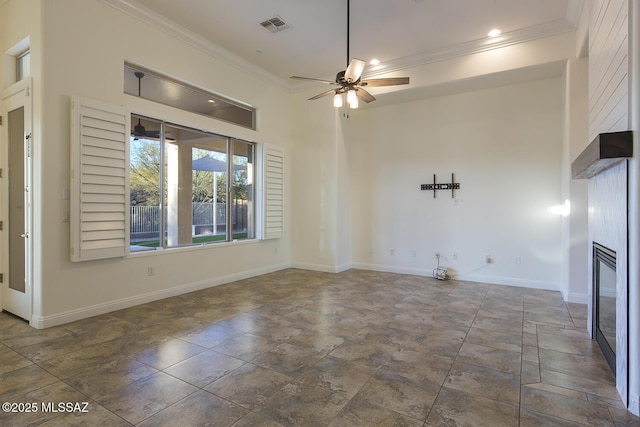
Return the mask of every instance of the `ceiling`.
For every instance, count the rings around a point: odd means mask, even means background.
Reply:
[[[520,42],[574,30],[583,4],[583,0],[351,0],[350,39],[350,56],[368,61],[375,58],[381,61],[380,65],[367,67],[364,77],[372,77],[451,57],[458,56],[497,46]],[[347,62],[347,0],[119,0],[131,10],[149,22],[171,26],[173,30],[194,37],[201,43],[212,43],[240,57],[242,61],[258,67],[276,80],[286,81],[292,88],[301,84],[287,79],[292,75],[312,77],[333,80],[338,71],[345,69]],[[273,33],[262,27],[259,22],[278,16],[290,27],[285,30]],[[490,40],[486,34],[493,28],[501,29],[502,35]]]

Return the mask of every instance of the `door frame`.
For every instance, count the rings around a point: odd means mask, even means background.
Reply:
[[[30,141],[25,149],[24,160],[24,173],[25,185],[28,190],[25,195],[25,232],[29,237],[25,238],[25,307],[26,311],[20,315],[32,325],[33,307],[33,238],[32,234],[33,224],[33,130],[32,79],[28,77],[7,88],[2,94],[0,100],[0,111],[3,117],[3,121],[0,127],[0,166],[3,172],[0,181],[0,219],[7,225],[3,227],[5,231],[0,231],[0,273],[4,273],[3,281],[0,285],[1,289],[0,296],[0,306],[4,309],[7,305],[9,295],[9,262],[7,254],[9,253],[9,237],[6,231],[8,224],[8,201],[9,195],[8,166],[8,112],[20,107],[24,107],[24,134],[25,142],[28,134]],[[6,105],[13,102],[14,97],[21,97],[22,102],[11,105]]]

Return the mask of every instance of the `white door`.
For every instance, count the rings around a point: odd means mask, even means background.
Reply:
[[[0,177],[1,191],[0,202],[1,240],[0,253],[2,262],[1,277],[2,294],[1,299],[2,309],[29,321],[32,313],[32,296],[30,267],[31,253],[30,234],[31,216],[31,101],[31,79],[26,79],[13,85],[2,94],[1,105],[2,126],[0,126],[1,133],[0,162],[1,173]]]

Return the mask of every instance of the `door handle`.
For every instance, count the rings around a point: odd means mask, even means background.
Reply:
[[[29,238],[29,233],[27,232],[28,233],[24,233],[20,235],[20,237],[25,238]]]

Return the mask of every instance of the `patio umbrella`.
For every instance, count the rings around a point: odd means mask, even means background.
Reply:
[[[217,159],[208,155],[201,158],[192,161],[192,170],[206,171],[217,172],[227,172],[227,166],[226,162]],[[233,170],[236,171],[246,170],[247,168],[246,164],[233,164]]]
[[[192,170],[207,171],[214,172],[213,187],[213,195],[214,199],[213,204],[213,220],[214,234],[217,229],[216,213],[217,207],[216,199],[217,189],[217,184],[216,173],[227,173],[227,163],[207,155],[203,157],[192,161]],[[247,169],[247,164],[233,164],[233,172]]]

